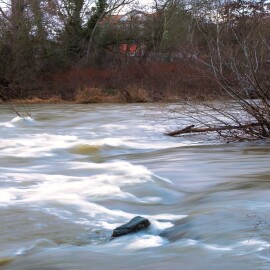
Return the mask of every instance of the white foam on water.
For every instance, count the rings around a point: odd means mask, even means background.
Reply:
[[[187,215],[183,215],[167,214],[160,214],[156,215],[152,215],[147,217],[153,218],[157,220],[169,220],[171,221],[185,218],[186,216],[187,218]]]
[[[230,251],[234,249],[231,247],[221,246],[219,245],[205,244],[204,247],[205,248],[209,250],[218,251]]]
[[[198,243],[198,241],[196,240],[191,239],[187,239],[186,242],[187,245],[192,246],[199,244]]]
[[[199,241],[192,239],[183,239],[176,244],[179,245],[179,243],[181,247],[188,247],[197,246],[199,245]]]
[[[241,241],[233,245],[225,246],[213,244],[206,244],[198,242],[195,244],[198,245],[198,246],[208,250],[220,252],[225,251],[231,251],[238,255],[244,255],[256,252],[259,252],[270,248],[269,242],[261,240],[255,239],[251,239],[249,240]]]
[[[145,135],[147,135],[147,132],[151,132],[150,135],[153,136],[153,132],[157,132],[154,135],[160,134],[166,131],[167,125],[167,124],[160,125],[155,123],[153,125],[149,120],[148,124],[140,124],[136,125],[136,132],[145,132],[144,136]],[[130,130],[130,126],[122,124],[106,124],[101,127],[109,131],[116,130],[123,130],[127,129]]]
[[[157,141],[154,143],[149,143],[149,140],[138,142],[138,139],[129,137],[113,138],[93,139],[89,140],[81,139],[77,136],[73,135],[60,135],[44,133],[37,134],[25,135],[19,138],[2,138],[0,142],[0,146],[2,154],[10,156],[19,157],[34,157],[51,156],[55,155],[54,150],[63,149],[73,149],[77,147],[81,147],[85,145],[85,147],[94,147],[98,149],[102,149],[106,147],[110,147],[124,149],[149,150],[158,150],[177,147],[190,145],[190,143],[186,143]]]
[[[40,134],[26,135],[21,138],[1,139],[0,144],[0,148],[2,148],[1,153],[2,154],[15,157],[31,157],[52,156],[55,154],[51,152],[56,149],[65,149],[70,147],[74,145],[77,140],[77,136],[61,135],[53,135],[45,133],[44,134]]]
[[[168,179],[163,177],[159,177],[159,176],[153,173],[145,167],[141,165],[134,165],[126,161],[116,160],[111,162],[105,163],[98,163],[74,162],[70,163],[70,169],[89,169],[89,170],[93,169],[97,169],[102,171],[107,169],[110,173],[110,177],[106,178],[106,182],[110,182],[115,183],[117,180],[119,184],[119,178],[116,179],[112,177],[112,174],[117,174],[117,177],[121,176],[121,183],[127,184],[131,182],[134,183],[149,182],[153,182],[157,179],[165,183],[172,184],[172,182]]]
[[[137,165],[133,165],[125,161],[117,161],[105,163],[86,163],[82,164],[78,163],[72,164],[72,168],[84,167],[100,170],[95,175],[80,177],[65,175],[54,175],[42,174],[31,172],[24,173],[20,172],[10,172],[2,174],[2,178],[6,178],[12,182],[21,183],[20,187],[6,187],[0,188],[0,206],[24,205],[26,207],[34,208],[70,222],[87,226],[91,226],[105,230],[112,230],[140,214],[127,212],[115,209],[109,209],[99,204],[101,200],[115,199],[138,203],[146,203],[147,196],[141,199],[130,193],[122,190],[122,187],[126,187],[130,185],[142,185],[149,182],[155,184],[152,172],[143,166]],[[159,214],[155,215],[143,215],[151,221],[151,226],[140,235],[141,239],[134,238],[127,247],[128,250],[137,250],[143,248],[157,247],[166,244],[167,240],[158,236],[163,230],[173,226],[172,221],[186,217],[186,215]],[[121,239],[120,244],[125,250],[126,246]],[[150,196],[148,199],[150,203],[154,200]]]
[[[149,138],[145,140],[145,143],[141,137],[140,141],[139,142],[137,137],[130,137],[132,136],[124,137],[122,136],[118,138],[114,138],[108,137],[109,138],[96,139],[89,141],[85,141],[85,143],[91,146],[96,146],[103,147],[107,146],[119,148],[135,149],[142,150],[160,150],[170,148],[174,148],[182,146],[186,146],[190,145],[190,142],[186,143],[180,142],[163,141],[165,140],[160,141],[156,140],[154,142],[156,143],[151,143],[149,142]]]
[[[10,128],[15,127],[11,122],[2,122],[1,124],[0,122],[0,126],[6,127]]]
[[[129,250],[137,250],[141,249],[158,247],[164,245],[168,243],[168,241],[167,240],[155,235],[144,235],[139,237],[131,239],[131,243],[129,243],[126,245],[126,249]]]
[[[16,196],[13,194],[14,190],[15,189],[9,188],[5,189],[0,190],[0,205],[5,206],[12,202],[12,201],[16,200]]]
[[[153,220],[153,216],[147,218],[150,218],[151,225],[148,229],[148,232],[152,235],[158,235],[163,231],[166,229],[167,229],[174,226],[173,223],[169,222],[161,222],[154,219]]]
[[[106,244],[105,249],[109,250],[109,252],[116,252],[118,253],[120,249],[127,251],[132,251],[146,249],[153,248],[169,244],[168,240],[159,236],[160,235],[151,234],[149,230],[147,228],[146,230],[138,232],[134,234],[125,235],[121,237],[117,238],[116,238],[112,241],[111,241]],[[101,248],[101,250],[104,250],[104,248]]]
[[[192,239],[184,239],[186,238],[182,239],[177,242],[173,243],[173,245],[176,245],[180,247],[180,248],[187,247],[192,247],[210,251],[212,252],[216,251],[217,252],[225,252],[234,251],[234,246],[225,246],[214,244],[208,243],[204,243],[200,241]]]
[[[2,138],[0,142],[0,146],[2,154],[21,158],[28,157],[50,157],[55,155],[54,150],[61,149],[70,149],[83,146],[97,147],[99,149],[109,147],[134,150],[159,150],[196,144],[199,142],[172,140],[168,139],[164,140],[164,138],[160,131],[157,131],[154,135],[146,133],[129,136],[116,136],[102,134],[103,138],[98,139],[91,133],[89,139],[82,139],[79,132],[76,136],[42,133],[36,134],[26,134],[19,138],[9,138],[11,139]],[[32,127],[36,122],[32,117],[21,117],[17,116],[9,122],[0,123],[0,126],[9,127],[26,127],[30,125]],[[125,125],[107,124],[106,127],[116,131],[116,133],[119,133],[119,129],[129,129],[130,127]],[[138,128],[143,130],[152,129],[151,125],[140,125]],[[39,123],[40,127],[43,123]]]
[[[174,226],[173,221],[185,218],[188,215],[169,215],[165,214],[163,215],[142,215],[146,218],[150,220],[151,224],[151,225],[148,229],[147,227],[146,233],[150,235],[159,235],[162,231],[166,229]],[[139,216],[139,214],[133,213],[128,213],[120,211],[114,211],[113,214],[117,214],[117,219],[113,219],[112,221],[99,221],[98,224],[101,227],[105,229],[112,230],[119,226],[123,225],[123,223],[125,223],[136,216]],[[161,221],[160,217],[167,217],[163,220],[167,220],[165,221]],[[119,217],[121,220],[121,222],[119,222]]]
[[[118,210],[111,210],[98,204],[101,201],[114,199],[141,204],[152,203],[163,199],[157,196],[142,196],[141,198],[127,191],[122,190],[122,188],[135,185],[142,185],[152,183],[156,185],[152,172],[145,167],[140,165],[133,165],[125,161],[117,161],[105,163],[71,163],[71,169],[86,168],[91,172],[96,169],[96,174],[82,177],[65,175],[49,174],[42,174],[31,172],[24,173],[20,172],[8,172],[1,175],[2,179],[22,184],[18,187],[3,187],[0,191],[2,195],[0,201],[2,205],[21,204],[36,205],[46,203],[59,203],[78,207],[80,211],[85,213],[92,218],[102,217],[103,221],[109,221],[113,223],[120,218],[120,222],[125,222],[137,215]],[[147,218],[158,221],[163,220],[167,221],[182,218],[182,215],[160,215],[148,215]],[[163,229],[168,227],[166,222],[162,222]],[[100,226],[108,226],[104,223],[99,223]],[[20,188],[23,184],[24,188]]]
[[[159,180],[171,185],[174,183],[168,179],[164,177],[159,176],[155,174],[153,174],[154,177]]]
[[[248,254],[248,253],[256,251],[257,252],[265,250],[270,248],[270,244],[269,242],[265,240],[253,239],[247,239],[249,240],[242,241],[236,244],[235,247],[241,247],[241,253],[244,254]]]
[[[14,118],[11,120],[11,123],[19,123],[17,122],[31,123],[35,122],[33,118],[29,116],[25,117],[20,117],[18,116]]]

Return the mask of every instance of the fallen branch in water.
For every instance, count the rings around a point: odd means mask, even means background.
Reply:
[[[174,137],[179,135],[191,133],[199,133],[212,132],[216,132],[230,130],[236,130],[247,129],[260,126],[264,125],[261,123],[250,123],[248,124],[235,126],[231,125],[216,127],[202,127],[196,128],[195,125],[191,125],[179,130],[172,131],[165,133],[165,135]]]
[[[165,135],[171,136],[175,136],[186,133],[189,133],[191,129],[192,130],[195,126],[196,125],[191,125],[189,126],[188,126],[180,130],[170,131],[172,132],[165,133]]]
[[[13,112],[14,112],[19,116],[17,117],[23,118],[22,114],[21,114],[13,104],[10,104],[10,106]]]
[[[27,108],[23,105],[24,112],[23,113],[19,112],[19,111],[14,104],[10,104],[11,110],[18,115],[18,117],[22,118],[23,119],[28,118],[26,117],[32,118],[30,109]]]

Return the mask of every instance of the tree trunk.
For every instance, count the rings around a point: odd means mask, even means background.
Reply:
[[[172,136],[172,137],[190,133],[197,133],[216,132],[230,130],[237,130],[246,129],[250,128],[259,127],[263,125],[262,123],[249,123],[249,124],[234,126],[235,125],[231,125],[216,127],[209,127],[195,128],[195,126],[193,125],[191,125],[182,129],[169,132],[165,133],[165,135]]]

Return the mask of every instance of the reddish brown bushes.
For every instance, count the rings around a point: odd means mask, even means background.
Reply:
[[[180,98],[185,98],[190,96],[200,98],[204,98],[213,94],[217,86],[215,82],[211,77],[206,69],[198,64],[194,59],[189,62],[185,61],[176,63],[147,63],[143,64],[135,63],[125,65],[119,68],[102,68],[104,69],[90,67],[81,69],[74,69],[60,72],[51,76],[51,80],[53,87],[58,89],[62,96],[68,95],[78,102],[140,102],[163,101],[173,101]]]

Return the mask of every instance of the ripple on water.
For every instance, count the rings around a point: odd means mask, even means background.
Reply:
[[[186,266],[190,269],[248,269],[258,259],[265,261],[269,260],[268,246],[269,228],[267,224],[263,226],[258,215],[264,216],[269,207],[268,181],[269,171],[269,145],[258,143],[221,145],[211,145],[200,136],[180,138],[168,138],[161,133],[173,126],[171,121],[164,121],[155,126],[142,118],[149,107],[141,105],[93,105],[85,106],[76,105],[68,106],[34,106],[37,115],[33,114],[36,120],[14,118],[3,110],[4,117],[0,125],[3,130],[0,135],[0,207],[1,223],[0,238],[1,258],[15,256],[16,260],[8,265],[9,269],[34,269],[51,268],[68,270],[89,269],[89,265],[95,269],[107,269],[108,265],[113,269],[176,269]],[[111,241],[109,241],[112,230],[137,215],[141,215],[149,219],[152,224],[148,230]],[[174,242],[159,234],[170,227],[180,231],[181,236]],[[155,106],[151,104],[148,113],[153,114]],[[251,213],[255,213],[256,217],[251,219],[245,217]],[[164,118],[161,112],[153,116]],[[179,125],[186,124],[186,117]],[[184,225],[177,227],[181,219]],[[30,260],[36,258],[36,264]]]

